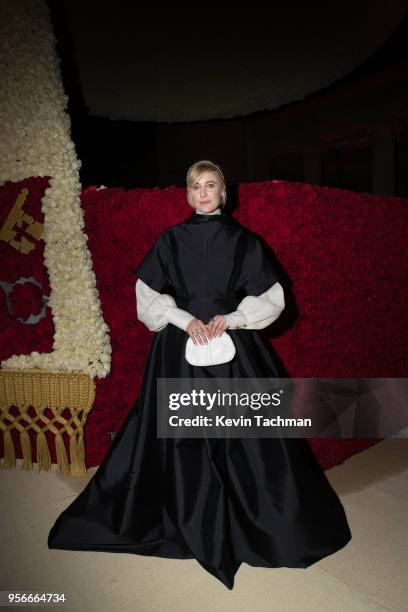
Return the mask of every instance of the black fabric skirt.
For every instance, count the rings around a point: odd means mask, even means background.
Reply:
[[[259,567],[305,568],[344,547],[352,538],[343,506],[305,438],[157,438],[156,389],[158,377],[207,378],[248,377],[261,378],[282,376],[267,342],[257,331],[228,330],[236,346],[236,355],[230,363],[207,367],[192,367],[184,358],[187,333],[170,324],[154,336],[146,364],[140,392],[98,469],[84,489],[57,519],[48,536],[48,547],[52,549],[102,551],[195,560],[229,589],[233,588],[235,575],[242,562]]]

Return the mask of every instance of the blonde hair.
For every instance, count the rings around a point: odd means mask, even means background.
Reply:
[[[211,171],[217,174],[223,187],[223,191],[221,196],[219,205],[221,209],[225,206],[227,197],[225,177],[220,167],[210,160],[200,160],[189,167],[186,177],[187,193],[187,200],[191,206],[193,204],[190,192],[190,190],[204,172]]]

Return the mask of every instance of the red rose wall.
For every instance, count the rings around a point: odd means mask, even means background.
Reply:
[[[408,331],[406,327],[408,267],[405,253],[408,215],[406,201],[398,198],[385,198],[299,183],[269,181],[239,185],[237,207],[233,214],[243,224],[264,238],[272,248],[288,276],[291,287],[286,296],[287,306],[279,319],[264,332],[291,377],[323,378],[404,377],[407,370]],[[112,346],[111,371],[106,378],[96,379],[96,398],[85,429],[86,465],[99,465],[111,442],[110,432],[117,431],[137,396],[152,335],[136,317],[135,284],[136,278],[132,272],[161,232],[186,218],[191,212],[183,189],[172,186],[165,189],[84,189],[81,196],[87,234],[104,318],[109,327]],[[52,349],[54,329],[50,310],[43,298],[51,292],[43,258],[44,243],[39,233],[42,223],[41,198],[48,185],[48,178],[37,177],[16,183],[7,182],[0,189],[1,322],[0,360],[15,354],[27,354],[33,351],[47,352]],[[321,465],[326,469],[378,441],[374,439],[311,439],[310,443]],[[11,214],[22,220],[11,231],[8,224]],[[52,435],[47,433],[52,459],[56,462]],[[18,437],[13,437],[17,457],[21,456]],[[22,278],[33,278],[29,283],[20,284]],[[34,315],[34,323],[28,325],[29,315]]]

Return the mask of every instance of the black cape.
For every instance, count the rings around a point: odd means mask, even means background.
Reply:
[[[236,347],[236,356],[229,363],[205,367],[192,367],[184,357],[188,335],[176,326],[169,324],[154,335],[145,368],[140,392],[97,471],[82,492],[57,519],[48,536],[48,548],[129,553],[181,559],[195,559],[229,589],[233,588],[235,575],[242,561],[252,566],[305,568],[345,546],[352,538],[343,507],[305,438],[157,438],[156,395],[157,378],[253,377],[262,378],[283,376],[267,343],[257,330],[228,330]],[[206,322],[214,315],[232,312],[245,295],[260,295],[281,278],[276,263],[259,237],[222,211],[220,215],[204,215],[193,212],[189,218],[162,233],[134,273],[155,291],[172,295],[178,306]]]

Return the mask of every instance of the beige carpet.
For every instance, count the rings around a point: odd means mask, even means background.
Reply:
[[[31,472],[21,472],[21,460],[12,471],[0,470],[1,502],[1,557],[0,590],[16,590],[65,593],[65,605],[46,607],[52,609],[90,611],[118,610],[143,612],[194,611],[299,611],[408,610],[408,439],[389,438],[325,473],[344,503],[353,536],[352,541],[342,550],[307,569],[277,569],[255,568],[242,564],[236,576],[234,590],[230,591],[208,573],[194,560],[175,560],[124,554],[49,550],[46,545],[48,532],[57,516],[83,488],[88,480],[62,476],[54,464],[52,472],[38,472],[37,467]],[[92,467],[89,477],[97,470]]]

